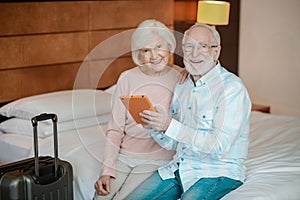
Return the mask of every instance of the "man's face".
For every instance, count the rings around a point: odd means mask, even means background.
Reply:
[[[192,75],[200,75],[202,76],[215,66],[217,60],[219,56],[221,47],[217,45],[210,30],[203,27],[196,27],[188,32],[182,46],[184,55],[184,59],[183,60],[187,71]]]
[[[160,36],[156,35],[154,35],[150,42],[141,49],[139,51],[139,58],[142,62],[144,66],[146,66],[155,71],[159,71],[163,70],[165,66],[167,66],[169,60],[170,54],[169,46]]]

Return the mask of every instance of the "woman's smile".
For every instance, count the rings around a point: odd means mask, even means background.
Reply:
[[[149,62],[152,63],[150,64],[156,65],[160,64],[163,59],[162,58],[158,58]]]

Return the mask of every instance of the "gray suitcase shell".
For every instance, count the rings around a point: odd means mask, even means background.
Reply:
[[[58,159],[57,127],[57,116],[54,114],[42,114],[33,118],[32,119],[34,134],[34,143],[35,157],[27,159],[4,165],[0,167],[0,200],[37,200],[41,199],[46,200],[73,200],[73,170],[71,165],[69,162]],[[54,158],[50,156],[38,156],[37,122],[42,120],[52,119],[53,123],[54,149]]]

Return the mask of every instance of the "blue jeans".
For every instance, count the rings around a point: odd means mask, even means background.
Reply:
[[[243,182],[224,177],[210,178],[202,178],[193,185],[184,193],[179,175],[178,170],[174,173],[176,178],[167,179],[163,181],[157,172],[155,173],[145,181],[130,194],[126,198],[126,200],[139,200],[143,199],[152,200],[156,199],[169,200],[173,199],[190,200],[216,200],[221,198],[230,192],[242,185]]]

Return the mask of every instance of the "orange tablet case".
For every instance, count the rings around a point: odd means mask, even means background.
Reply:
[[[149,110],[156,111],[149,99],[146,95],[132,95],[130,96],[121,96],[119,97],[129,112],[130,114],[138,124],[145,124],[141,119],[140,115],[138,114],[144,110]]]

